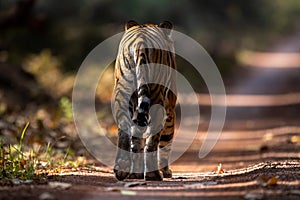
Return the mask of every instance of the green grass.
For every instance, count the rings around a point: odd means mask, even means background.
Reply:
[[[70,168],[82,166],[86,166],[84,157],[76,157],[74,151],[69,147],[65,149],[59,149],[55,148],[55,144],[60,141],[59,140],[65,138],[63,137],[59,138],[52,143],[48,142],[47,145],[36,148],[31,147],[30,144],[24,144],[24,139],[26,136],[26,132],[29,126],[29,121],[24,127],[19,135],[19,140],[16,141],[15,144],[6,144],[3,139],[0,138],[0,180],[10,180],[14,179],[25,180],[32,180],[35,176],[47,174],[54,171],[59,173],[62,168]]]
[[[5,144],[2,139],[0,142],[0,161],[1,165],[0,172],[0,179],[2,179],[6,178],[11,179],[16,178],[24,180],[31,179],[34,175],[37,161],[35,158],[33,151],[30,151],[26,153],[23,150],[23,141],[25,134],[26,131],[29,125],[28,121],[21,133],[19,144]]]

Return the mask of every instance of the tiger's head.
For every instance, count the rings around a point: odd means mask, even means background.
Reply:
[[[125,32],[131,30],[139,28],[148,27],[157,27],[162,29],[167,36],[170,36],[173,29],[173,27],[172,23],[168,21],[164,21],[157,25],[155,24],[143,24],[141,25],[136,22],[137,21],[131,20],[129,21],[125,24]]]

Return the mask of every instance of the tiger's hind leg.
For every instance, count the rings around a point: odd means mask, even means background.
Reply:
[[[158,164],[158,147],[161,134],[163,126],[164,118],[164,108],[161,106],[153,106],[154,108],[150,110],[151,119],[150,130],[147,134],[146,136],[145,155],[145,178],[146,180],[155,181],[159,181],[163,180],[163,178],[160,172]]]
[[[119,128],[118,139],[118,146],[117,155],[115,161],[114,171],[115,177],[119,180],[123,180],[127,178],[129,174],[131,166],[131,161],[130,142],[130,137],[128,133],[127,132],[120,129]]]
[[[159,148],[159,166],[160,170],[163,174],[163,177],[166,178],[172,178],[172,171],[169,167],[169,157],[171,149],[171,143],[170,143],[166,145],[160,145]]]
[[[172,101],[174,103],[169,105],[170,101],[167,101],[167,117],[162,134],[160,137],[159,148],[159,166],[160,170],[163,174],[164,178],[172,178],[172,172],[169,166],[169,159],[171,151],[172,143],[174,135],[175,125],[175,118],[176,116],[175,111],[175,100]],[[176,96],[172,94],[169,95],[173,95],[169,98],[176,98]]]
[[[115,177],[119,180],[123,180],[127,178],[129,176],[132,164],[131,149],[131,125],[130,108],[128,111],[128,107],[124,106],[122,106],[122,101],[126,99],[122,93],[117,90],[116,90],[115,94],[114,111],[116,121],[118,125],[118,146],[117,153],[115,161],[114,171]],[[131,104],[130,107],[131,109]]]
[[[169,159],[171,151],[172,141],[174,134],[174,125],[173,123],[169,124],[168,122],[169,118],[168,116],[167,122],[165,125],[164,129],[160,138],[159,147],[159,168],[160,170],[163,174],[164,178],[172,178],[172,172],[169,166]]]
[[[143,135],[146,131],[147,127],[142,127],[135,125],[133,126],[132,127],[132,137],[131,141],[132,159],[132,169],[130,174],[128,178],[131,179],[144,179],[144,148],[145,142],[143,136]]]

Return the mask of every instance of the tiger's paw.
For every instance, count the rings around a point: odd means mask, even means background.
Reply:
[[[145,180],[148,181],[161,181],[163,180],[163,176],[161,174],[159,170],[155,170],[157,171],[148,172],[146,173]]]
[[[163,172],[163,177],[166,178],[172,178],[172,170],[167,167],[168,168],[165,168],[161,169],[162,174]]]
[[[130,157],[118,156],[115,162],[114,171],[115,177],[120,181],[124,180],[125,179],[129,176],[130,172],[131,164]]]

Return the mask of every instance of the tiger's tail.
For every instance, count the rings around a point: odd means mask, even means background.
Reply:
[[[133,122],[139,126],[140,126],[144,127],[149,125],[150,121],[149,112],[151,104],[150,93],[150,89],[148,84],[149,78],[151,75],[149,69],[149,67],[147,67],[148,62],[146,58],[147,54],[147,49],[145,44],[141,43],[136,56],[136,65],[135,70],[136,74],[137,90],[137,106],[133,116]]]

